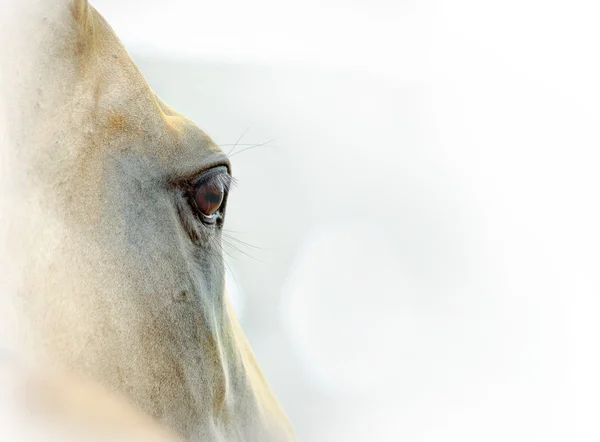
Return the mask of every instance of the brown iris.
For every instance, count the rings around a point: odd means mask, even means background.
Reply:
[[[200,183],[195,187],[194,201],[199,211],[206,216],[211,216],[219,209],[223,201],[224,195],[224,191],[222,185],[219,183]]]

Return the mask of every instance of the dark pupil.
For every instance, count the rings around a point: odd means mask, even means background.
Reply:
[[[220,203],[220,195],[216,193],[205,193],[204,195],[204,199],[206,202],[215,203],[217,204]]]
[[[195,199],[196,204],[199,210],[205,215],[211,215],[216,212],[219,208],[222,202],[223,198],[223,192],[221,188],[217,186],[213,185],[203,185],[198,188]]]

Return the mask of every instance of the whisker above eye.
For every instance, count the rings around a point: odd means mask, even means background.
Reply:
[[[237,145],[249,130],[250,128],[249,126],[240,136],[236,142],[233,146],[233,147],[227,154],[228,157],[229,155],[229,154],[234,151]]]
[[[245,151],[253,149],[257,147],[265,147],[278,148],[277,146],[273,146],[269,144],[271,143],[278,140],[280,138],[275,138],[263,143],[255,144],[240,150],[230,155],[228,154],[230,158],[234,156],[244,152]]]
[[[233,145],[242,146],[254,146],[258,143],[240,143],[232,144],[234,143],[222,144],[220,142],[219,146],[223,147],[224,146],[235,146]],[[270,146],[273,147],[277,147],[275,146]]]

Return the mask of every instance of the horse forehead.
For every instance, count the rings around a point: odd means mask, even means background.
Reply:
[[[160,140],[162,145],[176,151],[202,147],[212,150],[220,150],[207,134],[186,117],[180,114],[161,100],[150,87],[136,65],[110,27],[94,9],[89,12],[94,15],[88,20],[87,26],[80,30],[77,42],[72,48],[72,54],[76,59],[81,82],[80,87],[75,89],[75,102],[87,103],[89,107],[87,113],[88,123],[94,133],[109,145],[113,141],[125,138],[139,141]]]

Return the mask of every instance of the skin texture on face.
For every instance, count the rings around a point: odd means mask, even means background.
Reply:
[[[220,165],[230,174],[230,164],[220,148],[190,120],[178,114],[155,95],[104,19],[86,1],[43,2],[15,0],[10,8],[1,11],[0,36],[9,43],[3,51],[0,85],[0,146],[5,173],[0,184],[2,266],[7,270],[0,280],[5,329],[0,329],[0,345],[18,348],[29,363],[82,375],[127,398],[133,405],[188,440],[291,440],[292,430],[262,374],[229,305],[225,292],[219,225],[205,224],[194,215],[185,194],[185,182]]]

